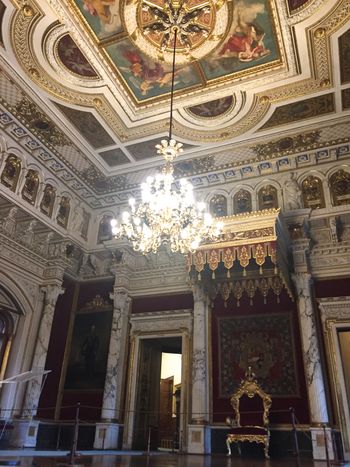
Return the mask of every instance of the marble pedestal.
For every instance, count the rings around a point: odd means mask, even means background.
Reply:
[[[311,427],[310,429],[312,440],[313,455],[313,459],[318,460],[327,460],[326,452],[326,448],[324,428],[320,427]],[[332,434],[330,428],[326,428],[326,433],[328,453],[329,460],[334,460],[334,454]]]
[[[188,425],[188,454],[211,454],[211,447],[210,438],[211,432],[209,426],[205,425],[195,424],[197,425]]]
[[[96,426],[94,445],[93,444],[94,449],[106,450],[111,449],[118,449],[119,434],[121,429],[122,425],[114,423],[104,422],[106,423],[97,423]]]
[[[39,425],[39,421],[21,420],[13,420],[13,429],[9,443],[10,447],[23,448],[36,448],[38,429]]]

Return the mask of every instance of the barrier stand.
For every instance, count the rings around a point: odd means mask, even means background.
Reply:
[[[151,432],[152,428],[153,427],[149,426],[148,434],[147,449],[147,456],[151,455],[150,454],[150,450],[151,438]]]
[[[79,433],[79,420],[80,402],[78,402],[76,408],[76,412],[74,428],[74,432],[73,441],[71,449],[69,456],[69,464],[71,465],[75,465],[75,458],[77,455],[78,431]]]
[[[75,462],[75,458],[80,455],[77,452],[78,437],[79,427],[79,417],[80,403],[79,401],[76,405],[76,409],[74,427],[74,431],[72,444],[71,449],[67,456],[68,462],[64,462],[56,465],[64,467],[68,466],[83,467],[85,467],[81,464],[76,464]]]
[[[329,456],[328,443],[326,428],[328,426],[325,424],[322,425],[324,438],[325,447],[325,451],[327,466],[328,467],[331,465],[330,462]]]
[[[293,454],[296,458],[297,460],[297,464],[299,464],[299,447],[297,433],[296,427],[295,412],[293,407],[290,407],[289,409],[291,416],[292,428],[294,444],[294,449]]]

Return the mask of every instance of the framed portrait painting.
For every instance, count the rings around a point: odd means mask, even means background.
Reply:
[[[64,390],[103,390],[105,381],[107,363],[111,330],[112,318],[112,308],[111,310],[94,312],[78,312],[75,317],[72,339],[68,362]]]

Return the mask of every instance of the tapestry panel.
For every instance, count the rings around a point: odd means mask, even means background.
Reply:
[[[218,334],[219,350],[218,354],[219,366],[219,397],[228,398],[235,390],[244,376],[246,369],[251,366],[262,388],[270,395],[276,397],[283,397],[298,396],[298,383],[294,350],[294,344],[291,313],[229,317],[218,318]]]

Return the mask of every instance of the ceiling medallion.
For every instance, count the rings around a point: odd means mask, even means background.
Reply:
[[[125,2],[123,11],[125,27],[130,37],[137,47],[147,55],[157,61],[161,60],[171,64],[174,46],[174,30],[177,29],[176,52],[176,63],[182,65],[192,61],[202,59],[221,43],[227,32],[229,15],[227,1],[205,0],[185,0],[181,1],[175,0],[136,0],[132,2]]]

